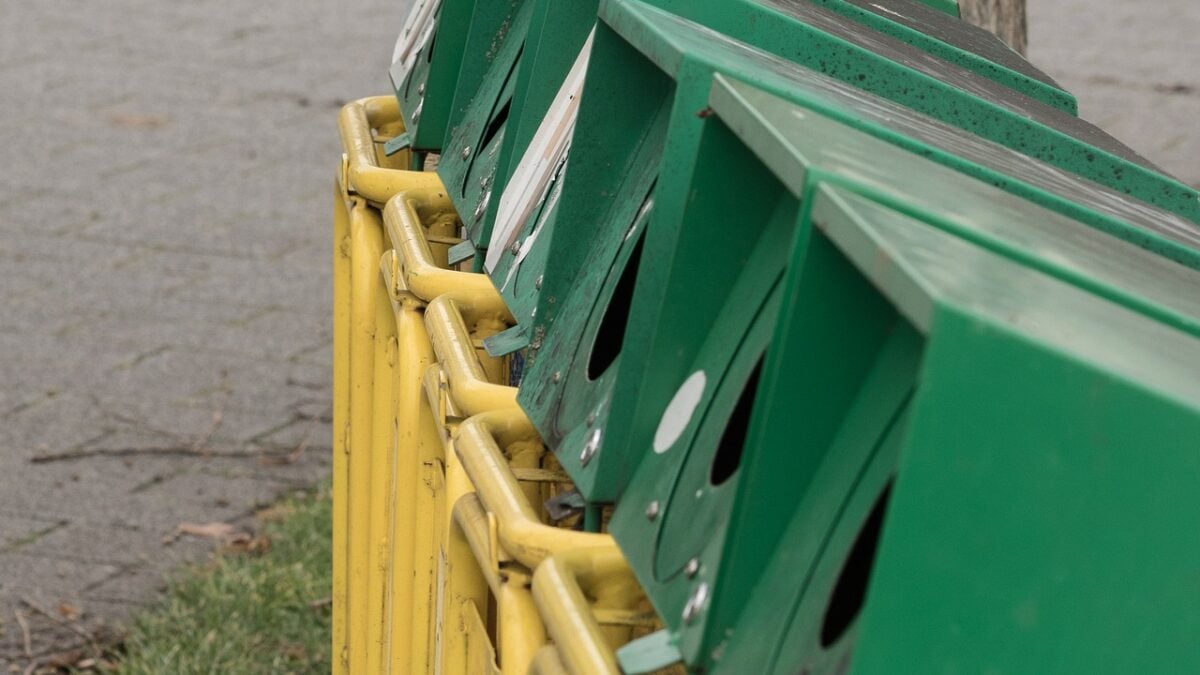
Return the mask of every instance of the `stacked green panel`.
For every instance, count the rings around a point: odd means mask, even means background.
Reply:
[[[499,44],[504,42],[519,7],[524,3],[519,0],[417,0],[404,31],[411,31],[411,53],[399,53],[390,70],[390,74],[412,147],[424,151],[440,152],[450,133],[462,120],[474,91],[485,83]],[[402,31],[399,48],[409,35]],[[420,21],[422,10],[428,18]]]
[[[1199,260],[1200,236],[1192,222],[926,116],[684,21],[645,8],[636,21],[621,13],[621,35],[601,26],[574,142],[590,151],[569,165],[562,193],[552,201],[556,212],[538,226],[537,241],[515,275],[505,274],[505,282],[541,289],[533,319],[518,328],[530,341],[528,376],[519,400],[589,499],[608,502],[618,498],[657,418],[666,385],[660,378],[633,384],[613,395],[618,361],[627,360],[632,373],[659,372],[671,354],[649,356],[643,347],[659,323],[679,326],[690,335],[704,335],[707,316],[650,316],[626,326],[634,286],[662,287],[663,261],[673,255],[673,240],[656,238],[683,226],[678,215],[658,217],[665,204],[660,193],[664,181],[685,180],[696,170],[695,150],[703,123],[712,72],[732,73],[887,141],[1063,214],[1050,222],[1083,222],[1128,241],[1193,265]],[[941,168],[916,184],[928,200],[936,201],[956,174]],[[758,200],[746,198],[726,222],[739,223],[763,218]],[[583,463],[582,449],[593,445],[599,427],[599,451]],[[748,183],[729,170],[732,191]],[[619,96],[624,89],[647,93],[634,99]],[[702,253],[690,264],[702,270],[708,265]],[[606,423],[611,405],[620,424]],[[622,342],[638,345],[627,357]]]
[[[609,526],[667,628],[621,654],[626,673],[641,672],[667,657],[704,673],[1197,670],[1200,606],[1190,589],[1200,542],[1196,494],[1200,465],[1200,197],[1075,114],[1074,97],[992,38],[957,21],[955,2],[898,0],[599,0],[575,3],[525,0],[490,5],[455,39],[431,41],[433,57],[405,72],[396,91],[418,148],[443,150],[439,172],[462,217],[477,267],[490,273],[519,323],[486,343],[494,354],[514,353],[520,402],[587,501],[616,504]],[[573,70],[590,53],[574,135],[515,230],[496,231],[505,191],[529,187],[520,170]],[[440,17],[475,4],[443,0]]]
[[[468,235],[478,250],[488,247],[502,192],[526,151],[567,71],[585,48],[585,40],[595,21],[595,0],[564,4],[550,0],[527,0],[519,4],[507,3],[508,13],[498,13],[494,8],[471,21],[466,53],[486,42],[488,59],[462,59],[456,42],[445,50],[461,59],[460,76],[452,97],[454,116],[444,128],[445,146],[439,168],[464,219]],[[1018,57],[993,36],[910,0],[889,0],[884,4],[820,0],[830,11],[821,10],[845,26],[864,26],[898,43],[911,45],[913,59],[939,63],[944,60],[972,70],[1002,86],[1073,113],[1075,100],[1048,77]],[[652,4],[670,7],[677,5],[707,22],[735,26],[749,15],[768,17],[767,22],[785,18],[783,25],[770,29],[789,40],[795,32],[786,18],[808,0],[752,0],[687,2],[681,5],[673,0],[655,0]],[[403,110],[417,109],[427,116],[435,95],[416,70],[401,89],[410,96],[413,90],[424,92],[420,100],[401,99]],[[522,293],[508,293],[518,316],[522,316]],[[519,130],[508,134],[509,120]],[[449,4],[442,11],[462,10]],[[436,95],[439,101],[449,98],[445,93]],[[486,66],[486,76],[479,76],[481,66]],[[438,66],[441,52],[431,63]],[[441,51],[441,39],[433,40]]]
[[[611,526],[689,665],[708,672],[808,672],[926,670],[1017,672],[1093,665],[1115,657],[1058,653],[1058,621],[1070,626],[1081,645],[1153,624],[1159,638],[1126,650],[1119,662],[1172,663],[1191,654],[1178,639],[1200,619],[1197,605],[1175,597],[1157,620],[1141,593],[1166,601],[1171,583],[1159,580],[1102,592],[1100,582],[1130,572],[1146,554],[1171,579],[1187,573],[1188,558],[1170,555],[1176,524],[1121,534],[1148,547],[1125,556],[1105,556],[1102,533],[1073,533],[1065,523],[1095,525],[1132,507],[1145,515],[1156,508],[1155,473],[1114,481],[1142,463],[1144,447],[1162,448],[1187,475],[1198,459],[1186,449],[1200,409],[1197,367],[1200,274],[1006,194],[752,87],[717,78],[675,249],[666,283],[635,298],[633,314],[653,316],[649,342],[634,338],[654,373],[620,372],[614,400],[642,389],[641,405],[657,411],[657,425],[646,431]],[[765,197],[771,217],[743,220],[738,233],[752,244],[721,238],[737,202],[719,158],[735,156],[754,198]],[[1010,570],[988,558],[1008,546],[1024,562],[1020,584],[998,585],[962,603],[931,572],[953,572],[965,583],[1003,581]],[[894,544],[905,564],[888,568],[889,530],[911,481],[922,485],[926,498],[910,527],[935,531]],[[931,495],[941,490],[957,491],[964,470],[994,510],[964,501],[945,511]],[[1184,478],[1167,488],[1176,514],[1200,478]],[[989,466],[1003,456],[1013,479],[984,490]],[[1129,612],[1083,629],[1088,617],[1109,603]],[[924,434],[956,438],[958,443],[930,451],[913,445]],[[910,467],[905,458],[919,452],[942,454],[942,461]],[[1015,614],[1018,609],[1055,615],[1054,628]],[[713,302],[694,335],[682,319],[700,313],[708,300]],[[1072,472],[1070,484],[1091,487],[1062,494],[1050,486]],[[659,378],[674,380],[656,401],[648,391]],[[1034,552],[1018,545],[1026,530],[1043,545]],[[942,539],[935,533],[945,526],[974,538]],[[942,187],[946,197],[929,199],[925,179]],[[1188,533],[1176,542],[1194,552],[1199,538]],[[892,598],[887,610],[872,611],[876,595]],[[955,608],[930,617],[927,610],[949,600]],[[778,252],[778,241],[788,229],[795,238]],[[1021,589],[1040,589],[1041,596],[1020,598]],[[996,531],[1013,541],[990,542]]]

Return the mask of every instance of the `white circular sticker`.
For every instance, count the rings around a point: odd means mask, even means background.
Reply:
[[[704,371],[696,371],[683,382],[664,412],[654,437],[653,446],[655,453],[662,454],[672,447],[687,427],[703,395],[706,384],[706,377]]]

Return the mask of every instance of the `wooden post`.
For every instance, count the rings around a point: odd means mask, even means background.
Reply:
[[[962,19],[988,30],[998,36],[1018,53],[1025,54],[1027,42],[1026,0],[959,0],[959,8]]]

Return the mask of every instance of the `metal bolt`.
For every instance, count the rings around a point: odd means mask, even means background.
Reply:
[[[700,568],[700,561],[696,558],[691,558],[686,564],[684,570],[686,577],[690,579],[695,577]]]
[[[519,254],[520,250],[520,242],[515,242],[510,246],[509,250],[511,254],[515,255]]]
[[[424,95],[425,91],[425,83],[421,83],[418,87],[417,91],[418,95]]]
[[[696,588],[686,603],[682,613],[683,621],[688,624],[692,624],[702,611],[707,600],[708,592],[708,583],[702,582]]]
[[[556,383],[558,383],[561,379],[562,378],[561,371],[555,371],[552,376],[552,381]]]
[[[580,454],[580,459],[582,466],[587,466],[598,450],[602,433],[597,429],[591,433]]]
[[[589,413],[585,420],[587,427],[591,427],[595,422],[597,418],[596,413],[592,412],[594,413]]]
[[[461,152],[461,157],[464,161],[470,156],[471,150],[470,146],[465,146]]]
[[[540,275],[536,278],[535,283],[535,289],[536,289],[540,290],[542,286],[543,280],[543,276],[545,275]]]
[[[647,519],[652,522],[656,520],[660,512],[660,503],[657,501],[652,501],[647,507],[645,513]]]

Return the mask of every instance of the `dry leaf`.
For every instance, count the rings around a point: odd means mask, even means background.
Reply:
[[[173,534],[172,540],[183,535],[188,535],[202,538],[221,539],[231,536],[236,532],[236,528],[231,524],[222,522],[198,523],[185,523],[178,524]]]
[[[69,603],[62,601],[57,606],[58,613],[64,618],[69,621],[76,621],[81,617],[83,613],[82,609]]]
[[[230,551],[244,553],[259,555],[268,552],[271,547],[270,541],[267,537],[260,535],[254,536],[245,532],[240,532],[233,535],[226,540],[226,549]]]

